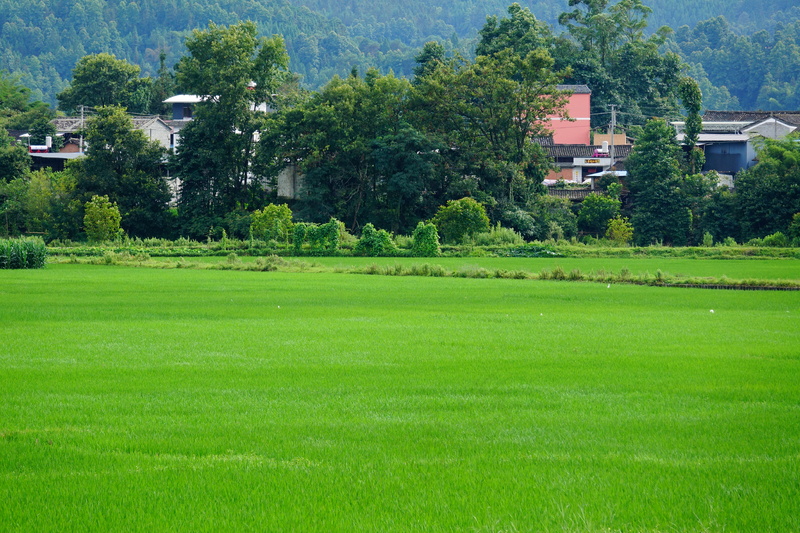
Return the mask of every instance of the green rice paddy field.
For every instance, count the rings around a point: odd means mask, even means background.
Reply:
[[[58,264],[36,271],[0,271],[0,531],[800,531],[800,293],[708,290],[527,280],[392,277],[329,273],[239,272]],[[755,261],[740,275],[762,279],[796,275],[765,272]],[[576,268],[560,260],[562,268],[615,269],[586,260]],[[705,262],[696,262],[686,274],[704,275]],[[658,259],[648,269],[676,272]],[[728,261],[711,261],[723,275]]]

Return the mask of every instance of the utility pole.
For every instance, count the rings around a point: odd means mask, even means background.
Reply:
[[[613,168],[615,161],[615,144],[614,139],[616,123],[616,104],[611,104],[611,122],[610,129],[611,127],[610,138],[610,163],[609,170],[613,170]]]
[[[79,144],[79,153],[83,153],[84,151],[83,135],[84,121],[84,106],[80,104],[81,117],[80,130],[81,132]]]

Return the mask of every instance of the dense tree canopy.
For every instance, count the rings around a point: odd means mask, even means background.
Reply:
[[[184,231],[193,236],[205,235],[213,227],[219,227],[225,215],[236,209],[253,210],[262,207],[267,199],[263,181],[252,174],[250,165],[256,144],[255,134],[261,127],[266,112],[258,107],[271,103],[273,91],[280,82],[288,61],[282,39],[258,37],[255,23],[244,22],[228,27],[212,24],[205,30],[197,30],[185,41],[189,54],[181,59],[176,68],[177,82],[186,91],[203,97],[196,110],[193,121],[183,128],[175,159],[175,174],[181,183],[180,205]]]
[[[681,192],[683,180],[680,164],[680,149],[675,140],[675,130],[662,120],[653,120],[648,122],[627,163],[629,174],[629,185],[633,199],[633,215],[631,221],[635,229],[634,238],[637,244],[648,245],[657,242],[676,245],[685,245],[689,243],[691,228],[691,215],[687,201]]]
[[[763,237],[778,231],[786,232],[792,222],[792,217],[800,211],[800,142],[800,138],[793,136],[781,141],[767,140],[758,153],[759,163],[754,167],[737,175],[736,186],[737,204],[739,208],[739,217],[744,238]]]
[[[57,95],[60,108],[67,113],[75,113],[80,106],[95,107],[114,105],[124,106],[134,113],[146,110],[149,105],[149,80],[139,78],[140,68],[124,60],[120,60],[106,53],[83,56],[73,68],[71,85]]]
[[[88,120],[85,132],[85,139],[87,144],[86,157],[74,161],[70,169],[76,178],[76,195],[81,202],[90,201],[93,196],[108,196],[111,202],[118,204],[122,219],[122,228],[132,236],[160,236],[169,231],[166,212],[169,195],[163,162],[164,150],[157,142],[148,140],[143,131],[134,129],[132,121],[122,108],[114,106],[99,107],[95,116]]]
[[[89,142],[88,156],[61,173],[29,173],[30,157],[3,134],[0,140],[1,204],[10,231],[40,231],[72,238],[79,232],[82,207],[92,194],[107,195],[119,204],[125,229],[132,235],[155,235],[169,227],[162,153],[133,130],[122,108],[102,106],[109,103],[137,112],[165,111],[162,101],[175,91],[201,95],[193,120],[185,125],[171,166],[180,185],[179,210],[183,234],[196,237],[227,232],[247,236],[254,212],[276,198],[275,176],[286,169],[303,175],[303,188],[291,207],[299,220],[323,222],[335,217],[357,232],[366,227],[407,233],[453,199],[468,197],[484,205],[491,220],[511,227],[530,239],[571,237],[580,229],[601,235],[609,213],[592,213],[619,200],[594,196],[577,215],[568,202],[543,195],[542,179],[553,164],[533,138],[547,135],[547,116],[563,115],[566,94],[556,89],[559,83],[586,83],[592,90],[592,124],[599,128],[609,123],[608,105],[618,105],[618,124],[643,125],[648,116],[675,117],[682,108],[688,114],[684,152],[674,141],[674,132],[664,123],[649,122],[629,162],[631,195],[624,214],[631,214],[637,242],[697,243],[706,231],[718,240],[726,237],[747,238],[786,228],[798,202],[789,191],[776,201],[778,189],[792,186],[792,146],[766,145],[762,163],[738,179],[736,192],[716,188],[716,178],[693,173],[702,166],[702,154],[695,147],[704,101],[737,104],[744,95],[770,108],[796,100],[798,22],[745,36],[720,17],[671,33],[667,28],[648,35],[648,16],[656,21],[659,3],[681,10],[680,0],[652,0],[654,10],[637,0],[565,0],[561,6],[526,8],[512,3],[504,17],[491,14],[477,30],[477,43],[429,32],[424,42],[415,29],[431,17],[399,18],[357,43],[338,22],[327,21],[322,33],[311,27],[320,20],[308,9],[298,17],[304,31],[267,39],[258,35],[278,28],[282,15],[224,25],[213,23],[185,38],[185,54],[170,47],[168,38],[148,51],[145,71],[158,77],[147,77],[119,51],[120,35],[97,33],[83,39],[84,44],[103,46],[69,65],[74,77],[69,85],[54,84],[64,111],[73,112],[78,105],[98,106],[100,112],[84,132]],[[0,74],[0,128],[28,130],[37,144],[53,133],[53,110],[31,98],[37,93],[26,88],[31,71],[21,77]],[[100,15],[119,14],[151,21],[156,13],[167,23],[197,25],[174,10],[183,0],[156,5],[80,0],[59,8],[65,14],[94,24]],[[305,62],[296,70],[328,83],[316,94],[298,90],[298,77],[288,70],[290,55]],[[15,18],[4,18],[1,40],[20,38],[22,13],[14,10]],[[331,77],[334,62],[341,66],[347,57],[349,76]],[[397,64],[399,76],[362,65],[384,66]],[[344,6],[341,21],[363,21]],[[265,14],[254,4],[245,5],[241,13]],[[748,76],[731,76],[741,71],[741,57],[747,57]],[[418,40],[415,49],[402,40],[404,32]],[[174,75],[167,66],[169,58],[179,58]],[[564,32],[557,35],[550,23],[560,20]],[[62,60],[80,48],[57,51]],[[390,36],[398,43],[385,45],[379,35]],[[207,13],[201,1],[195,13]],[[679,54],[692,62],[683,66]]]

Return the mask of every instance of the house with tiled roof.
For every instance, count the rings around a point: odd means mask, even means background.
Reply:
[[[706,161],[702,171],[714,170],[722,174],[731,176],[756,164],[756,146],[759,139],[781,139],[800,128],[800,111],[712,111],[707,111],[703,116],[702,130],[698,138],[698,145],[704,150]],[[677,132],[676,140],[683,142],[685,138],[685,121],[672,122]]]
[[[77,152],[81,151],[80,142],[80,130],[85,124],[88,119],[87,117],[64,117],[57,118],[52,121],[56,128],[56,133],[64,138],[65,142],[62,152]],[[132,117],[133,126],[136,129],[144,132],[148,139],[156,141],[162,146],[166,148],[170,148],[170,141],[172,132],[172,128],[163,120],[157,116],[145,116],[143,117]]]

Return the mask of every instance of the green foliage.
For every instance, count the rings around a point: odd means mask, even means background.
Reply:
[[[441,253],[439,241],[439,234],[436,225],[432,223],[425,223],[420,221],[414,231],[412,236],[413,242],[411,252],[412,257],[437,257]]]
[[[72,84],[57,95],[60,109],[69,114],[74,114],[79,106],[98,107],[115,105],[127,108],[133,112],[146,112],[149,100],[141,97],[140,91],[148,92],[150,80],[138,78],[141,68],[106,52],[84,56],[76,63],[72,73]]]
[[[784,140],[767,140],[758,153],[759,163],[750,169],[739,173],[736,180],[736,201],[739,220],[742,226],[742,232],[745,239],[760,237],[777,232],[785,232],[793,222],[793,217],[797,212],[800,205],[800,143],[796,142],[799,138],[793,135]]]
[[[373,224],[369,223],[363,227],[362,234],[355,247],[354,254],[361,256],[370,256],[374,257],[381,256],[390,256],[396,254],[397,248],[394,243],[390,234],[385,230],[376,230]]]
[[[519,207],[513,207],[501,211],[497,217],[503,225],[511,229],[527,240],[533,240],[538,238],[537,224],[535,219],[530,213]]]
[[[710,247],[714,245],[714,239],[712,234],[708,232],[704,232],[703,238],[702,245],[706,247]]]
[[[762,245],[768,247],[786,247],[790,246],[790,242],[786,235],[781,232],[777,232],[770,235],[765,236],[761,241]]]
[[[30,166],[31,158],[24,146],[16,146],[9,144],[4,144],[7,138],[7,133],[0,125],[0,183],[14,181],[12,180],[22,178],[28,173]]]
[[[619,199],[595,193],[591,193],[582,201],[578,215],[578,228],[582,231],[598,236],[604,233],[610,221],[619,215],[622,203]]]
[[[539,240],[569,238],[576,236],[578,231],[577,217],[572,210],[571,203],[568,199],[547,195],[537,197],[528,204],[529,213],[534,220],[534,237]]]
[[[449,200],[446,206],[441,206],[432,221],[437,228],[445,243],[461,243],[465,237],[490,230],[490,223],[484,206],[472,198],[465,197],[459,200]]]
[[[273,101],[273,95],[284,78],[288,60],[282,39],[258,37],[255,22],[242,22],[226,27],[210,23],[207,29],[193,31],[185,43],[188,55],[181,58],[176,68],[177,83],[188,93],[207,96],[197,104],[193,120],[181,130],[181,140],[174,158],[175,174],[181,181],[179,207],[184,232],[196,238],[206,234],[211,227],[218,226],[227,214],[238,209],[247,211],[264,206],[267,195],[264,175],[254,175],[255,168],[252,164],[256,147],[256,132],[262,128],[266,115],[256,107]]]
[[[17,178],[7,182],[0,181],[0,235],[7,236],[14,236],[22,234],[26,230],[25,217],[25,199],[27,195],[29,186],[28,181],[22,178]]]
[[[626,164],[629,175],[629,184],[633,205],[633,213],[631,221],[636,231],[634,236],[637,244],[646,245],[659,241],[675,245],[686,245],[689,241],[692,223],[692,216],[687,198],[681,189],[683,182],[679,161],[680,149],[675,140],[675,133],[671,126],[660,120],[650,120],[645,127],[643,134],[635,146]]]
[[[531,10],[521,6],[517,3],[513,3],[507,8],[508,17],[500,19],[496,16],[487,17],[486,22],[479,32],[480,38],[474,54],[487,56],[496,54],[507,49],[513,50],[516,55],[524,57],[529,52],[538,48],[547,48],[551,43],[553,39],[552,31],[549,25],[536,19]]]
[[[5,269],[35,269],[42,268],[46,265],[47,249],[41,238],[23,238],[21,239],[0,239],[0,270]]]
[[[605,236],[606,238],[615,243],[625,245],[631,242],[634,232],[634,228],[627,218],[618,215],[608,221]]]
[[[682,77],[680,81],[678,89],[679,95],[683,105],[687,112],[685,132],[685,136],[683,144],[688,152],[687,157],[688,170],[690,174],[694,174],[702,169],[705,159],[703,151],[697,146],[699,135],[702,130],[702,119],[700,114],[702,107],[702,93],[696,81],[688,77]]]
[[[76,178],[75,194],[82,203],[97,195],[106,196],[118,205],[123,221],[123,229],[132,236],[168,236],[171,230],[167,210],[170,197],[163,166],[164,149],[155,141],[149,140],[143,131],[135,129],[131,118],[122,107],[115,106],[97,108],[95,115],[87,123],[84,136],[88,145],[85,157],[72,162],[70,170]]]
[[[297,215],[306,220],[320,221],[331,215],[347,222],[349,228],[362,227],[369,222],[400,232],[409,232],[418,220],[429,217],[435,210],[440,187],[443,146],[403,121],[404,107],[411,88],[409,83],[392,75],[382,76],[372,68],[362,77],[335,78],[320,91],[295,107],[284,111],[271,118],[270,126],[261,138],[259,159],[265,174],[274,175],[287,164],[297,165],[304,172],[303,191],[296,207]]]
[[[776,13],[777,18],[770,20],[764,11],[768,6],[752,4],[752,8],[761,12],[748,14],[747,25],[751,27],[749,36],[736,21],[736,14],[728,11],[713,11],[692,21],[692,27],[686,26],[679,28],[674,39],[674,45],[682,55],[687,64],[691,65],[690,73],[697,79],[703,91],[704,107],[708,109],[751,109],[774,110],[797,109],[800,102],[800,94],[796,89],[796,74],[800,59],[797,48],[800,37],[800,22],[798,16],[800,10],[795,5],[793,14]],[[762,30],[766,25],[770,25],[770,31]],[[742,76],[741,72],[747,72],[748,76]],[[760,26],[762,31],[753,31]]]
[[[587,84],[592,90],[592,127],[606,126],[608,106],[614,103],[626,112],[619,122],[627,127],[642,124],[645,117],[677,115],[678,108],[677,89],[682,67],[680,58],[674,52],[664,52],[661,48],[671,30],[662,27],[646,39],[644,33],[651,10],[639,0],[622,0],[614,4],[606,0],[570,0],[569,5],[575,9],[559,15],[559,23],[566,26],[569,38],[562,37],[556,42],[556,67],[572,69],[566,82]]]
[[[340,241],[340,222],[332,217],[329,222],[325,224],[303,223],[298,223],[294,225],[293,237],[293,248],[296,255],[301,254],[304,250],[303,245],[307,243],[309,246],[308,250],[313,255],[335,254],[339,247]]]
[[[484,232],[473,235],[473,241],[475,245],[480,246],[505,245],[519,245],[524,244],[524,240],[522,236],[511,228],[502,227],[499,221],[495,226],[492,226],[488,232]]]
[[[608,172],[603,174],[595,180],[596,187],[607,192],[612,185],[621,185],[620,181],[618,176],[611,172]]]
[[[609,183],[606,189],[608,197],[613,199],[620,200],[622,193],[623,187],[621,183],[617,182]]]
[[[117,204],[110,202],[108,196],[100,196],[94,195],[90,201],[85,204],[84,228],[90,242],[102,242],[111,240],[119,236],[121,231],[120,227],[121,217]]]
[[[269,204],[261,210],[256,210],[252,215],[252,220],[250,228],[254,236],[265,241],[273,240],[286,243],[289,242],[293,227],[291,210],[287,204],[276,205],[274,204]]]
[[[800,246],[800,212],[793,215],[791,224],[789,226],[787,232],[788,237],[793,240],[793,246]]]
[[[417,127],[435,136],[451,149],[445,156],[460,176],[474,176],[476,183],[467,193],[476,196],[477,190],[496,201],[511,204],[525,201],[533,195],[541,193],[541,182],[552,164],[539,144],[530,142],[530,137],[542,137],[550,134],[547,124],[547,116],[565,116],[564,106],[568,98],[566,92],[556,89],[565,74],[554,67],[554,60],[546,49],[538,48],[518,54],[509,47],[486,55],[478,55],[473,62],[439,64],[438,68],[421,79],[417,79],[410,105],[409,120]]]

